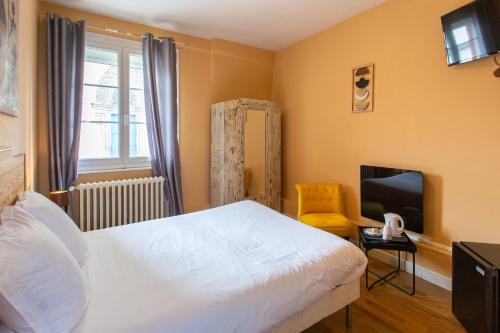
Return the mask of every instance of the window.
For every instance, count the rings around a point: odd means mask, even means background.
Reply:
[[[150,167],[150,158],[145,115],[143,69],[141,49],[141,43],[91,33],[87,33],[85,52],[83,101],[79,163],[80,170],[85,171],[142,167]]]

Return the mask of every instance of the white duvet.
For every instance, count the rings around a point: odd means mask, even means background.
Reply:
[[[305,308],[337,286],[359,278],[365,268],[367,260],[363,253],[351,243],[333,235],[307,226],[252,201],[246,201],[191,214],[85,233],[90,249],[90,255],[88,276],[91,290],[91,300],[85,317],[75,333],[191,333],[264,332]]]

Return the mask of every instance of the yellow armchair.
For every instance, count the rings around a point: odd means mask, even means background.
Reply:
[[[298,210],[297,217],[299,221],[309,225],[337,235],[338,236],[346,238],[350,237],[352,232],[352,224],[344,215],[342,195],[342,186],[339,184],[298,184],[294,186],[298,193]]]

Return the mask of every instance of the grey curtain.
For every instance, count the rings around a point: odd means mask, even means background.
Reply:
[[[164,189],[165,209],[167,216],[183,214],[183,208],[178,141],[177,134],[178,123],[177,114],[177,91],[176,52],[175,43],[172,38],[165,38],[155,39],[152,34],[147,34],[143,40],[144,85],[146,118],[152,167],[155,176],[161,176],[165,178]]]
[[[54,191],[67,189],[74,184],[77,174],[81,121],[85,39],[85,23],[81,21],[75,23],[66,18],[51,14],[46,14],[47,46],[47,85],[49,145],[49,168],[50,190]]]

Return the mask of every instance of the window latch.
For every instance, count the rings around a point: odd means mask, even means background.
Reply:
[[[126,126],[130,125],[129,124],[129,116],[130,115],[127,114],[123,115],[123,124]]]

